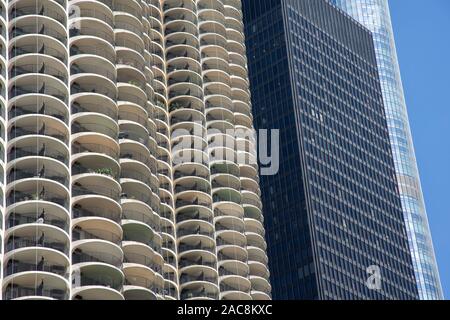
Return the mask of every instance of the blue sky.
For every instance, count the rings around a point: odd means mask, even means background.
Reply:
[[[416,151],[433,239],[439,266],[446,299],[450,299],[450,98],[450,0],[390,0],[391,11],[405,92]]]

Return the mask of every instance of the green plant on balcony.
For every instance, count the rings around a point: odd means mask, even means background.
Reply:
[[[113,177],[113,170],[110,168],[100,168],[96,170],[95,169],[95,173],[103,175],[107,175]]]

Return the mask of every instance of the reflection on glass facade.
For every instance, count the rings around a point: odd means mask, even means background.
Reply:
[[[404,215],[408,234],[410,248],[412,255],[420,297],[422,299],[439,299],[443,298],[435,256],[425,207],[415,155],[401,80],[388,4],[388,0],[330,0],[363,24],[373,32],[376,54],[391,142]]]
[[[323,0],[267,0],[261,1],[243,1],[253,109],[256,128],[280,128],[280,172],[275,176],[261,176],[261,182],[273,295],[276,299],[417,299],[418,295],[395,178],[395,174],[371,34],[367,29]],[[370,281],[372,272],[381,275],[380,283]]]

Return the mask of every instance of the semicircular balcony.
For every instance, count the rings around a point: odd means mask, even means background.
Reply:
[[[5,231],[5,257],[10,253],[12,255],[16,253],[33,251],[34,254],[38,248],[43,251],[62,256],[68,256],[70,243],[69,237],[67,233],[59,227],[54,225],[37,223],[37,219],[34,223],[30,222],[14,226]],[[9,221],[12,221],[15,217],[25,219],[20,214],[14,215],[10,215]]]
[[[217,271],[212,269],[199,269],[189,268],[191,269],[186,269],[180,273],[179,281],[180,289],[183,293],[188,294],[191,290],[196,291],[197,286],[206,286],[208,293],[216,293],[218,288],[217,284],[218,282],[218,278]]]
[[[67,280],[53,273],[37,272],[39,273],[31,272],[24,272],[23,274],[9,278],[5,278],[3,281],[3,299],[8,300],[68,300],[69,284]]]
[[[9,91],[9,105],[18,104],[23,99],[30,100],[30,97],[37,97],[47,99],[57,99],[61,103],[67,105],[68,99],[68,90],[66,84],[53,76],[36,73],[30,73],[21,75],[15,78],[16,80],[10,84]]]
[[[74,36],[70,40],[70,55],[74,60],[86,58],[93,59],[97,59],[97,61],[102,62],[106,64],[115,64],[116,60],[116,52],[112,44],[101,38],[95,35],[95,33],[91,34],[87,33],[87,32],[77,37],[75,32]]]
[[[138,249],[137,245],[140,245],[140,250],[141,254],[145,254],[146,251],[151,250],[160,257],[161,248],[161,244],[162,240],[160,235],[158,234],[151,228],[145,223],[134,220],[122,220],[122,226],[124,233],[123,245],[136,245],[136,249]],[[152,270],[155,272],[161,272],[160,268],[157,268],[157,270]],[[159,265],[162,265],[162,260],[159,260]]]
[[[122,267],[123,253],[119,246],[101,239],[82,239],[74,242],[72,252],[72,265],[76,268],[84,266],[90,266],[105,267],[105,269],[109,269],[114,266],[119,272]]]
[[[118,143],[114,140],[105,135],[98,134],[94,132],[83,132],[78,134],[72,141],[72,154],[75,160],[85,157],[97,157],[100,162],[100,158],[106,158],[113,162],[119,162],[119,152],[120,152]]]
[[[111,265],[89,264],[83,265],[83,264],[78,267],[74,267],[72,271],[72,281],[71,300],[125,300],[122,294],[124,279],[123,272]]]
[[[179,300],[179,293],[178,286],[176,283],[176,281],[172,281],[172,279],[175,280],[175,278],[179,278],[174,274],[165,273],[165,278],[164,286],[163,290],[162,295],[165,300]]]
[[[64,144],[68,143],[69,134],[67,125],[61,121],[52,117],[44,115],[24,115],[9,122],[8,137],[10,143],[17,143],[18,141],[30,138],[34,136],[42,136],[51,137],[58,140]]]
[[[169,34],[176,32],[187,32],[191,31],[189,26],[197,26],[197,16],[195,12],[196,11],[196,7],[195,3],[191,0],[176,1],[172,0],[167,0],[169,1],[165,1],[163,9],[164,11],[164,24],[165,28],[170,30]],[[166,32],[166,36],[168,35],[167,31]]]
[[[251,247],[247,246],[248,258],[248,263],[255,262],[264,266],[267,268],[268,263],[268,259],[267,255],[265,251],[257,247]]]
[[[24,78],[25,79],[36,79],[38,74],[44,79],[52,79],[56,82],[60,82],[66,86],[68,81],[68,73],[67,68],[63,62],[49,55],[33,55],[21,55],[11,59],[9,70],[9,78],[16,80]],[[24,84],[26,80],[22,80]]]
[[[217,300],[219,297],[219,289],[217,284],[206,281],[198,281],[196,282],[192,282],[187,284],[183,286],[183,288],[180,287],[180,300]]]
[[[69,111],[66,105],[60,100],[52,97],[27,96],[17,100],[9,105],[8,112],[8,116],[10,120],[17,120],[20,118],[31,117],[37,118],[50,117],[60,121],[68,127],[69,115]]]
[[[13,283],[15,278],[20,278],[28,274],[32,274],[35,276],[47,275],[47,278],[51,278],[56,279],[60,278],[65,279],[68,283],[70,263],[69,258],[57,251],[41,247],[35,247],[33,248],[26,248],[17,250],[6,255],[4,261],[4,266],[3,273],[4,277],[8,282],[8,278]]]
[[[65,65],[67,62],[67,50],[65,46],[62,42],[58,41],[52,37],[48,37],[43,35],[37,34],[27,36],[23,36],[12,38],[10,38],[9,47],[9,55],[10,59],[15,59],[18,57],[26,57],[24,56],[34,57],[34,58],[43,56],[52,57],[56,59]]]
[[[272,289],[270,284],[268,280],[264,278],[255,276],[250,276],[251,286],[251,295],[254,301],[255,300],[270,300],[272,299],[271,290]]]
[[[225,27],[225,18],[223,12],[223,8],[224,7],[220,8],[220,4],[217,0],[213,5],[206,7],[204,3],[198,5],[200,6],[198,14],[199,18],[199,25],[200,35],[211,34],[215,34],[226,39],[227,35],[227,31]]]
[[[8,147],[7,152],[7,161],[11,162],[15,160],[28,158],[36,161],[36,157],[41,158],[51,158],[60,162],[67,166],[69,159],[69,151],[66,145],[62,141],[50,136],[28,136],[15,141],[16,142]]]
[[[123,270],[125,275],[124,295],[127,300],[157,300],[157,295],[161,294],[164,284],[164,279],[160,273],[161,267],[158,267],[159,273],[143,264],[131,263],[129,262],[124,264]],[[162,261],[158,262],[162,264]],[[153,264],[157,264],[154,261]]]
[[[250,292],[252,285],[249,279],[236,275],[230,274],[221,276],[219,284],[221,293],[220,298],[222,300],[251,300]]]
[[[143,188],[142,182],[136,182],[129,180],[122,179],[122,185],[121,202],[123,206],[126,203],[134,203],[138,205],[143,205],[153,212],[159,212],[159,198],[158,194],[155,189],[154,192],[150,192],[150,188],[147,186]],[[155,184],[154,189],[157,188],[156,181],[154,181]]]
[[[9,35],[9,39],[18,38],[36,37],[53,39],[53,41],[57,41],[64,45],[67,45],[67,38],[65,26],[60,22],[51,16],[37,15],[29,14],[31,15],[25,15],[19,16],[11,20]],[[65,19],[65,16],[60,18]]]
[[[20,183],[23,183],[27,181],[45,181],[51,184],[53,183],[65,187],[68,191],[69,185],[69,175],[68,168],[60,162],[50,158],[32,158],[28,157],[15,160],[7,166],[7,184],[12,187]]]
[[[6,205],[9,207],[8,210],[16,209],[23,206],[26,206],[31,203],[35,205],[52,203],[58,206],[63,210],[69,210],[68,205],[69,192],[67,187],[60,183],[55,182],[51,180],[36,178],[27,179],[23,179],[14,183],[9,185],[6,190]]]
[[[228,261],[235,261],[245,263],[247,263],[248,259],[248,254],[246,250],[244,248],[243,250],[235,249],[238,247],[230,246],[222,246],[217,254],[217,257],[219,262]]]

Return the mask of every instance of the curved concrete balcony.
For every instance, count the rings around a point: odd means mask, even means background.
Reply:
[[[204,269],[200,270],[190,268],[192,269],[186,269],[180,273],[179,282],[181,291],[186,291],[193,287],[197,287],[199,285],[204,285],[215,292],[216,287],[217,289],[218,278],[217,271],[212,269]]]
[[[25,15],[16,18],[10,21],[11,25],[9,33],[9,38],[11,39],[15,38],[36,37],[36,36],[53,39],[53,41],[58,41],[65,46],[67,43],[67,38],[65,26],[58,21],[49,16],[31,15]]]
[[[197,281],[199,282],[194,282],[184,285],[182,289],[180,286],[180,300],[217,300],[219,296],[219,289],[217,284],[209,282],[205,282]]]
[[[252,287],[250,280],[246,278],[240,276],[234,275],[224,275],[220,278],[219,287],[220,285],[221,294],[220,298],[224,300],[230,300],[234,298],[244,300],[251,300],[250,291]]]
[[[76,139],[81,133],[97,134],[101,136],[106,136],[113,140],[117,140],[119,133],[119,127],[117,123],[111,120],[112,119],[101,114],[85,114],[83,115],[79,114],[74,116],[73,115],[71,128],[72,136]]]
[[[103,240],[90,239],[92,240],[84,240],[75,242],[73,246],[72,257],[72,264],[76,267],[86,266],[88,265],[97,266],[101,266],[106,265],[116,267],[119,271],[122,267],[123,254],[119,246],[107,242]]]
[[[144,55],[144,48],[145,46],[143,40],[135,36],[129,36],[133,34],[130,32],[116,32],[115,35],[116,50],[120,49],[121,50],[129,51],[131,53],[136,53],[142,56]]]
[[[219,266],[218,270],[220,278],[221,277],[230,276],[230,275],[239,276],[243,278],[248,278],[249,276],[249,267],[247,263],[235,260],[224,260],[218,262],[218,266]]]
[[[5,233],[5,255],[15,253],[21,251],[37,250],[37,248],[42,248],[43,251],[58,253],[61,255],[68,255],[69,245],[70,241],[67,233],[59,227],[51,225],[46,225],[38,223],[26,223],[28,224],[19,225],[8,229]]]
[[[87,173],[78,175],[74,180],[72,184],[72,201],[75,203],[80,200],[94,198],[100,201],[104,200],[110,202],[114,202],[119,203],[120,199],[121,192],[121,188],[119,183],[108,175],[101,173]]]
[[[177,233],[178,241],[184,241],[185,239],[194,238],[197,240],[206,239],[206,240],[210,239],[214,239],[214,227],[211,222],[203,220],[186,220],[177,224]]]
[[[247,251],[243,248],[242,248],[235,246],[222,246],[219,250],[218,255],[217,253],[218,261],[222,262],[223,261],[236,261],[240,262],[247,263],[248,257]]]
[[[98,95],[93,96],[91,95],[84,96],[79,96],[72,100],[71,109],[74,119],[81,117],[88,116],[99,115],[110,118],[110,121],[117,123],[118,117],[118,110],[117,106],[111,99]]]
[[[140,19],[142,15],[142,11],[143,9],[138,1],[134,0],[130,1],[124,0],[121,0],[114,2],[113,6],[112,6],[115,13],[124,15],[124,14],[132,16]]]
[[[108,19],[99,11],[95,11],[89,12],[89,9],[81,9],[82,14],[92,15],[94,17],[78,17],[74,16],[70,21],[69,30],[70,42],[72,46],[81,39],[90,40],[85,42],[93,44],[95,43],[110,44],[114,44],[114,31],[112,27],[107,23],[102,20],[94,16],[97,15],[104,19]],[[79,11],[78,8],[75,12]]]
[[[41,57],[46,56],[55,58],[65,64],[67,63],[67,51],[64,44],[56,40],[51,37],[36,34],[29,36],[23,36],[12,38],[10,39],[9,54],[10,59],[14,59],[18,57],[28,56],[33,57]]]
[[[72,173],[74,176],[74,181],[77,181],[79,185],[81,182],[76,180],[84,180],[85,183],[101,183],[105,181],[110,179],[115,181],[117,190],[117,186],[119,177],[118,171],[119,173],[120,168],[117,162],[110,158],[106,157],[100,157],[94,154],[92,155],[87,154],[83,156],[73,159],[72,168]],[[77,191],[77,196],[81,196],[86,194],[81,189]]]
[[[151,232],[156,233],[160,232],[160,218],[158,214],[143,204],[138,203],[128,202],[129,203],[124,203],[123,207],[122,224],[133,223],[144,224],[148,226],[151,230]]]
[[[69,16],[73,18],[74,23],[76,18],[83,18],[87,20],[91,20],[100,21],[113,28],[114,22],[114,17],[110,6],[113,2],[108,0],[98,1],[75,0],[71,0],[69,7]]]
[[[230,60],[229,54],[224,47],[209,45],[211,46],[205,46],[201,47],[201,53],[202,61],[208,63],[213,70],[215,66],[214,63],[220,63],[219,69],[223,69],[224,67],[227,71],[228,70],[230,66],[227,66],[222,63]]]
[[[235,103],[240,103],[248,106],[251,104],[251,100],[249,90],[247,89],[242,89],[235,87],[233,87],[232,90],[232,98]],[[252,114],[250,113],[249,112],[248,116],[252,117]],[[234,109],[238,112],[240,111],[238,109]],[[244,111],[247,114],[248,109]]]
[[[137,1],[130,1],[128,2],[122,1],[122,3],[116,2],[113,7],[114,11],[114,22],[115,32],[121,32],[130,33],[129,35],[130,37],[134,36],[140,39],[143,33],[142,12],[142,8]],[[125,8],[125,3],[130,10],[124,11],[120,9]]]
[[[211,91],[218,90],[219,94],[226,95],[224,96],[230,97],[231,93],[230,89],[231,83],[231,79],[228,73],[228,63],[222,60],[214,58],[208,58],[203,60],[202,64],[204,72],[203,73],[203,78],[205,90],[207,89]]]
[[[33,178],[35,179],[24,179],[8,186],[6,193],[6,205],[9,207],[8,210],[16,209],[19,207],[33,203],[34,205],[52,203],[59,206],[64,210],[68,210],[68,188],[59,183],[56,183],[50,180],[40,179]]]
[[[202,88],[195,84],[183,82],[174,84],[168,88],[169,108],[169,112],[182,108],[192,108],[198,110],[202,110],[202,106],[199,107],[199,102],[203,100],[204,97]]]
[[[162,250],[161,252],[164,258],[168,261],[172,259],[176,259],[177,255],[176,241],[174,236],[168,234],[163,232],[162,234],[161,232],[162,238]],[[170,228],[174,230],[173,226]]]
[[[228,42],[226,46],[227,50],[231,53],[230,54],[234,53],[239,55],[244,56],[246,55],[246,51],[245,46],[241,43],[232,40],[228,40]]]
[[[124,298],[122,294],[124,280],[124,276],[121,270],[113,266],[106,264],[103,265],[99,264],[88,264],[84,265],[82,264],[73,269],[72,274],[72,289],[71,293],[72,295],[71,299],[76,300],[123,300]]]
[[[244,32],[244,26],[242,20],[242,14],[240,14],[238,10],[231,9],[231,11],[227,6],[225,15],[226,19],[226,25],[227,29],[237,30],[235,31],[242,33]]]
[[[111,201],[108,199],[101,199],[97,197],[84,197],[76,199],[72,202],[72,219],[87,218],[93,218],[97,217],[101,218],[108,219],[118,224],[121,222],[122,214],[121,206],[115,201]]]
[[[268,259],[267,255],[264,250],[260,249],[261,248],[247,246],[248,256],[248,261],[250,265],[250,262],[255,262],[263,265],[267,268],[268,263]]]
[[[227,38],[232,41],[234,41],[240,43],[245,43],[245,39],[244,34],[239,31],[229,28],[227,30]]]
[[[98,75],[94,74],[80,74],[78,75],[72,76],[71,89],[72,99],[76,99],[80,96],[93,96],[95,97],[99,95],[111,99],[114,104],[117,96],[117,88],[114,82],[108,79]]]
[[[165,46],[166,52],[170,52],[172,51],[167,49],[179,46],[186,46],[196,48],[198,51],[199,47],[199,41],[195,35],[187,32],[175,32],[168,34],[165,38]]]
[[[170,121],[172,132],[177,128],[185,130],[191,130],[195,128],[199,133],[203,134],[205,129],[204,128],[204,124],[206,123],[205,118],[202,107],[198,110],[192,108],[191,109],[192,105],[185,105],[175,106],[176,108],[170,114]],[[185,134],[190,134],[190,132],[185,132]]]
[[[246,232],[247,240],[247,246],[252,247],[256,247],[260,249],[265,251],[267,250],[267,246],[266,242],[262,236],[258,234],[250,232]]]
[[[16,121],[20,118],[30,117],[39,118],[43,118],[50,117],[60,121],[64,123],[67,129],[69,117],[69,111],[66,105],[60,100],[53,97],[49,97],[27,96],[17,100],[9,106],[8,115],[10,120]],[[64,127],[63,125],[60,127]]]
[[[225,27],[225,17],[223,13],[223,8],[219,8],[220,4],[217,2],[215,2],[216,8],[213,8],[214,4],[208,8],[201,4],[198,13],[199,21],[199,25],[200,35],[211,34],[215,34],[220,37],[227,38],[227,31]]]
[[[246,56],[242,56],[235,53],[230,53],[229,58],[229,63],[231,71],[231,75],[232,79],[236,77],[235,75],[242,71],[236,71],[235,72],[236,68],[240,70],[247,70],[247,60]],[[247,76],[246,77],[245,73],[243,77],[239,75],[238,78],[240,78],[239,81],[241,81],[245,82],[247,86],[249,86],[249,82]]]
[[[197,17],[195,13],[196,7],[192,0],[184,0],[180,2],[176,2],[172,0],[164,2],[164,24],[165,28],[171,30],[179,28],[180,25],[186,25],[190,24],[196,26],[198,22]],[[166,34],[167,37],[167,31]]]
[[[251,277],[250,275],[251,287],[251,294],[254,300],[270,300],[272,299],[271,292],[271,286],[269,282],[266,278],[261,277],[252,275]]]
[[[19,230],[18,227],[32,226],[39,224],[57,227],[67,234],[69,231],[69,218],[68,211],[56,204],[50,203],[22,203],[22,204],[9,209],[6,213],[5,220],[5,224],[7,229]],[[58,232],[51,230],[51,233]]]
[[[162,293],[163,298],[166,300],[179,300],[179,293],[177,284],[175,282],[169,281],[166,280],[164,283],[164,287]]]
[[[155,273],[152,269],[145,267],[142,265],[126,264],[124,266],[125,282],[124,291],[124,295],[126,299],[133,300],[157,300],[157,295],[161,294],[164,284],[164,280],[161,274]]]
[[[51,158],[24,158],[13,161],[12,164],[8,162],[6,179],[7,185],[13,186],[20,182],[23,182],[29,180],[48,180],[64,186],[68,189],[69,187],[69,172],[67,167],[61,163]]]
[[[138,205],[143,205],[147,206],[148,210],[152,210],[154,212],[159,213],[159,198],[158,193],[154,192],[149,192],[149,190],[142,192],[142,185],[137,183],[129,182],[123,182],[122,185],[121,204],[123,205],[126,203],[132,203]]]
[[[10,20],[25,16],[42,16],[49,17],[59,22],[64,26],[66,21],[65,6],[65,1],[57,1],[41,0],[37,1],[27,0],[16,0],[9,3],[10,6],[9,15]]]
[[[145,74],[134,68],[126,65],[118,65],[117,70],[117,80],[119,88],[119,91],[122,91],[126,94],[140,96],[140,99],[147,100],[147,94],[152,92],[153,88],[146,88],[146,82],[147,80]]]
[[[212,141],[217,140],[220,145],[228,145],[234,149],[235,144],[234,129],[234,115],[229,117],[230,112],[231,111],[214,107],[215,111],[211,114],[208,113],[207,118],[208,122],[207,123],[208,136],[208,140]]]
[[[149,135],[147,130],[132,123],[121,123],[120,126],[119,141],[121,145],[125,143],[129,144],[131,143],[135,144],[139,144],[144,147],[148,150],[149,146]]]
[[[159,253],[161,248],[162,239],[160,235],[151,228],[148,224],[134,220],[122,220],[122,227],[124,235],[123,242],[130,242],[139,243],[147,246],[152,249],[154,252]]]
[[[51,56],[43,55],[36,55],[23,55],[13,58],[10,62],[9,75],[9,79],[30,78],[30,75],[39,75],[45,76],[52,77],[67,85],[68,78],[68,74],[67,67],[59,60]]]
[[[223,202],[238,205],[242,204],[241,203],[241,196],[240,192],[234,189],[228,188],[218,188],[213,190],[213,199],[214,203],[216,203]]]
[[[55,275],[68,280],[70,263],[68,257],[60,253],[60,252],[44,248],[24,248],[5,255],[3,274],[4,278],[10,279],[12,283],[16,277],[20,278],[27,274],[42,275],[54,274]]]
[[[132,241],[126,241],[122,243],[122,247],[124,254],[124,265],[133,266],[135,267],[140,266],[147,269],[151,270],[155,274],[162,274],[162,267],[164,263],[163,257],[157,252],[145,244],[140,242]]]
[[[7,149],[7,161],[10,162],[19,159],[24,159],[28,158],[36,161],[36,156],[40,159],[47,158],[51,158],[60,162],[68,166],[69,154],[67,146],[62,142],[56,138],[44,136],[30,136],[19,140],[18,140]]]
[[[67,280],[60,276],[53,273],[41,272],[25,272],[18,275],[3,279],[3,298],[6,300],[65,300],[68,298],[69,284]]]
[[[100,61],[114,65],[116,62],[116,53],[115,49],[112,44],[94,35],[90,35],[86,33],[86,34],[74,37],[70,39],[70,54],[73,59],[84,57],[96,58]]]
[[[16,81],[10,85],[9,92],[9,104],[11,105],[18,102],[24,98],[29,99],[31,95],[35,97],[38,96],[44,98],[55,98],[61,101],[62,103],[67,104],[68,98],[68,90],[66,85],[60,80],[48,75],[38,74],[26,74],[16,77]]]
[[[86,132],[78,135],[72,142],[72,155],[77,158],[87,156],[91,156],[106,157],[112,160],[119,161],[119,147],[118,143],[114,140],[105,136],[100,135],[95,133],[90,133]]]
[[[97,76],[96,80],[102,82],[103,86],[109,86],[110,82],[115,83],[116,81],[116,73],[115,66],[108,61],[101,57],[93,55],[78,55],[74,57],[73,56],[70,68],[71,72],[71,76],[72,81],[77,81],[83,84],[83,80],[85,76]]]
[[[209,182],[202,178],[190,177],[185,177],[187,178],[182,178],[178,179],[175,183],[174,192],[175,195],[179,195],[185,193],[183,192],[196,193],[204,193],[208,195],[209,195],[211,191],[211,187]]]
[[[188,55],[188,52],[184,52],[181,50],[179,50],[173,54],[167,62],[167,79],[170,79],[174,75],[180,72],[196,74],[200,76],[202,74],[202,70],[201,65],[196,55],[192,57]],[[180,54],[177,56],[174,54],[176,53]]]
[[[8,138],[11,143],[21,141],[19,140],[27,139],[33,136],[48,136],[58,140],[67,145],[69,135],[68,128],[66,124],[59,120],[49,116],[41,115],[37,116],[31,115],[25,115],[17,118],[9,123],[8,134]]]

